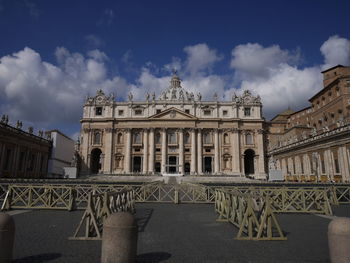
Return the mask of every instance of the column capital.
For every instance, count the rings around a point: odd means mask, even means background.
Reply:
[[[109,127],[104,129],[106,131],[104,132],[111,133],[115,131],[115,129],[113,128]]]
[[[232,128],[231,131],[233,133],[239,133],[242,131],[238,128]]]

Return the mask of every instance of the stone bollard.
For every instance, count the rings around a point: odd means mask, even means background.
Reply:
[[[8,263],[12,262],[13,250],[14,241],[15,233],[15,224],[13,218],[9,215],[5,213],[0,213],[0,262],[4,263]]]
[[[350,218],[340,217],[332,220],[328,227],[328,241],[330,254],[330,258],[332,263],[345,263],[350,262]]]
[[[136,223],[132,214],[128,212],[120,212],[112,214],[105,220],[103,228],[102,244],[101,259],[101,263],[129,263],[136,262],[137,246],[137,237],[138,229]]]

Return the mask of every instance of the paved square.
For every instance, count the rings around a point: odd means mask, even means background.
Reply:
[[[291,214],[293,215],[278,215],[279,221],[288,238],[288,241],[239,241],[234,239],[238,229],[228,223],[215,222],[216,216],[213,205],[199,204],[136,204],[137,211],[136,216],[139,227],[138,250],[138,262],[276,262],[329,262],[327,238],[327,229],[330,219],[320,216]],[[100,262],[101,241],[72,241],[67,238],[72,235],[82,215],[82,211],[41,211],[37,210],[13,215],[17,227],[14,258],[16,263],[27,262]],[[333,208],[337,216],[350,216],[350,205]]]

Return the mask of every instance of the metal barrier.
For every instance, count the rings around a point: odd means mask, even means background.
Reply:
[[[333,215],[332,210],[328,195],[329,189],[297,188],[286,188],[265,188],[249,189],[249,193],[255,194],[260,194],[270,197],[271,206],[274,212],[279,213],[314,213],[318,214]]]
[[[287,240],[283,233],[275,215],[274,214],[270,202],[270,198],[266,195],[254,193],[250,194],[243,194],[237,191],[215,190],[215,209],[219,216],[218,221],[227,221],[236,226],[239,230],[236,239],[241,240]]]
[[[73,188],[69,186],[65,186],[47,185],[45,187],[41,186],[25,185],[10,185],[7,191],[2,205],[1,210],[8,210],[13,208],[22,209],[57,209],[72,210],[74,201],[74,192]]]
[[[100,194],[94,194],[90,192],[88,195],[88,199],[87,206],[83,215],[72,237],[68,239],[75,240],[101,240],[102,236],[103,223],[108,216],[113,213],[118,212],[128,212],[135,213],[135,196],[134,192],[131,188],[130,190],[124,190],[116,192],[107,192]]]
[[[17,208],[28,209],[36,208],[41,209],[85,209],[87,205],[89,192],[93,192],[99,194],[107,192],[120,191],[130,189],[134,190],[136,202],[183,203],[214,203],[215,196],[214,195],[215,189],[223,189],[235,191],[242,193],[247,193],[259,191],[275,196],[276,210],[281,207],[281,212],[295,212],[299,211],[319,212],[320,208],[327,212],[327,202],[332,205],[343,204],[350,204],[350,185],[336,185],[332,186],[326,185],[305,186],[303,187],[290,185],[284,186],[275,186],[263,184],[244,184],[223,186],[194,184],[190,183],[175,184],[175,185],[158,182],[139,184],[92,183],[78,184],[73,183],[61,184],[30,184],[29,182],[20,184],[0,184],[0,200],[3,209]],[[326,191],[328,198],[328,202],[323,192]]]

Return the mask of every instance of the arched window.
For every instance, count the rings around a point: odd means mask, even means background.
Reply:
[[[118,133],[117,138],[117,143],[120,144],[122,143],[122,133]]]
[[[140,144],[142,143],[141,134],[140,132],[135,132],[133,135],[133,137],[134,141],[133,139],[134,144]]]
[[[101,132],[100,131],[96,131],[94,134],[94,141],[93,139],[94,144],[101,144]]]
[[[226,132],[224,135],[224,142],[225,144],[229,144],[229,136]]]

